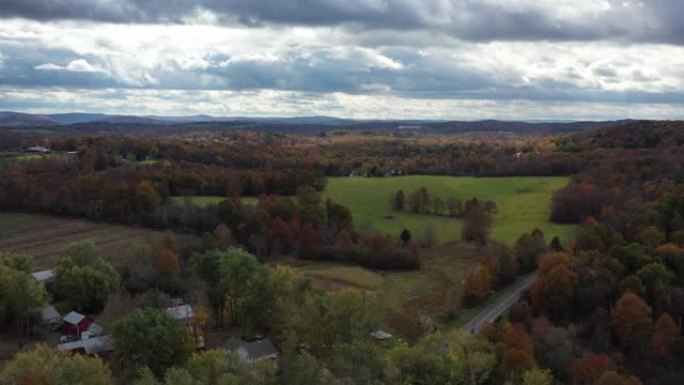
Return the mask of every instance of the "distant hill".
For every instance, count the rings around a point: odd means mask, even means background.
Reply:
[[[332,131],[358,131],[397,130],[405,132],[424,132],[440,134],[488,133],[536,134],[540,135],[572,133],[630,122],[626,121],[514,121],[492,120],[470,121],[406,120],[368,120],[346,119],[324,116],[280,117],[220,117],[208,115],[174,116],[149,116],[115,115],[96,113],[64,113],[43,115],[12,112],[0,112],[0,126],[25,127],[52,127],[61,131],[92,132],[109,132],[126,133],[141,132],[152,133],[156,131],[177,132],[196,130],[237,129],[282,133],[314,134]]]
[[[12,112],[6,112],[2,111],[4,112],[0,112],[0,126],[50,126],[59,124],[58,122],[52,119],[48,116],[43,115],[31,114]]]

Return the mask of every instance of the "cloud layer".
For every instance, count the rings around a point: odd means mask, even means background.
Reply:
[[[406,115],[424,118],[538,118],[607,117],[613,111],[612,117],[681,117],[684,107],[684,24],[676,20],[684,11],[684,2],[670,0],[635,1],[521,0],[514,1],[428,0],[298,0],[294,1],[212,0],[2,0],[0,10],[0,109],[42,110],[89,109],[108,112],[153,113],[178,110],[170,107],[181,104],[188,113],[275,115],[328,114],[338,116],[372,117]],[[86,93],[94,97],[95,105],[79,97]]]

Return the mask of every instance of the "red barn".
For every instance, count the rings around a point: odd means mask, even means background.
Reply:
[[[76,336],[79,338],[81,337],[81,333],[87,330],[94,322],[82,314],[72,311],[63,317],[63,321],[60,329],[62,336]]]

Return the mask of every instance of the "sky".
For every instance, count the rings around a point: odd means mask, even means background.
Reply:
[[[684,0],[176,0],[0,0],[0,109],[39,113],[78,111],[144,115],[287,116],[321,115],[366,119],[499,119],[538,120],[683,119],[684,110]]]

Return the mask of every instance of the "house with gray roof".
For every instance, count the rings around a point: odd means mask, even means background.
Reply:
[[[105,356],[114,350],[114,346],[111,337],[107,335],[104,335],[86,339],[77,340],[60,344],[57,346],[58,350],[90,355],[93,356]]]
[[[50,269],[52,270],[46,270],[35,272],[31,274],[36,281],[44,284],[54,280],[56,274],[55,270]]]
[[[223,346],[224,350],[236,353],[244,360],[250,363],[254,363],[265,360],[276,359],[279,353],[272,343],[268,338],[253,342],[249,342],[233,337],[231,337]]]

